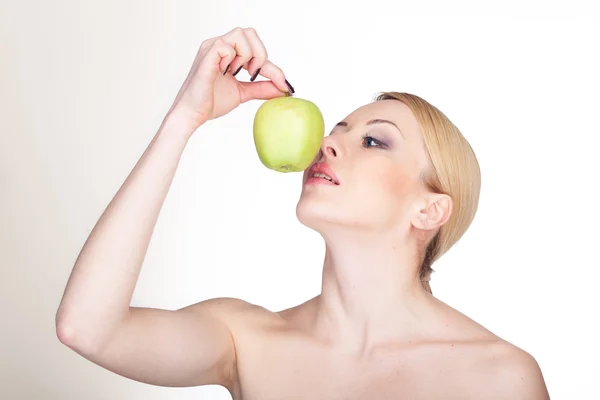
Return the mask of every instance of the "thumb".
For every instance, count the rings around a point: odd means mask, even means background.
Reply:
[[[273,98],[282,97],[288,96],[289,94],[280,90],[270,81],[259,81],[257,82],[239,82],[240,88],[241,103],[244,103],[250,100],[268,100]]]

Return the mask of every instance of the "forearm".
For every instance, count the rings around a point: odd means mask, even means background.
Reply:
[[[75,340],[95,343],[104,339],[128,314],[130,303],[155,225],[185,147],[191,134],[190,129],[182,120],[174,116],[168,116],[143,154],[96,224],[83,247],[75,263],[56,316],[57,328],[62,336],[68,338],[76,336]]]

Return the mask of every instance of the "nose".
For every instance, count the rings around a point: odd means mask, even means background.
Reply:
[[[321,148],[319,154],[319,158],[323,158],[324,155],[327,158],[335,158],[339,157],[340,153],[338,144],[335,142],[331,136],[327,136],[323,138]]]

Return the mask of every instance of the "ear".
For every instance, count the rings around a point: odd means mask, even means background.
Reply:
[[[439,228],[447,222],[453,210],[453,202],[450,196],[443,194],[429,194],[424,203],[421,203],[411,220],[412,225],[421,230],[435,230]]]

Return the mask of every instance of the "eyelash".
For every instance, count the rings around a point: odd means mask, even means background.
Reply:
[[[379,140],[373,137],[368,134],[366,134],[362,136],[363,142],[363,147],[365,141],[372,141],[376,143],[378,145],[376,146],[364,146],[368,148],[375,147],[381,147],[379,148],[387,147],[387,145]]]

